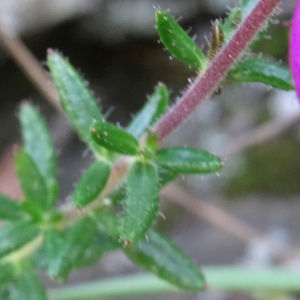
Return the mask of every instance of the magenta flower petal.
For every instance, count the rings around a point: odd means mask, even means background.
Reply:
[[[298,97],[298,101],[300,102],[300,0],[297,0],[294,12],[291,23],[290,32],[289,53],[289,61],[290,67],[294,82],[296,92]]]

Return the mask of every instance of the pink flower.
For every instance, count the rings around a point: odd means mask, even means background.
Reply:
[[[294,11],[294,12],[291,23],[290,32],[289,53],[289,62],[292,75],[294,82],[296,92],[298,97],[298,101],[300,102],[300,0],[296,0],[296,5]]]

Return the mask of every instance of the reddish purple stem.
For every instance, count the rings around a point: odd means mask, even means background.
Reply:
[[[206,71],[198,77],[195,80],[184,93],[162,118],[154,125],[153,130],[157,134],[158,140],[162,140],[165,137],[189,116],[196,107],[199,104],[217,89],[220,83],[224,78],[231,67],[232,67],[243,51],[252,40],[265,22],[270,16],[280,1],[281,0],[258,0],[257,4],[238,27],[229,42],[222,47]]]

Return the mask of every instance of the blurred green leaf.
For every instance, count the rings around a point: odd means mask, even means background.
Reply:
[[[84,80],[74,68],[61,54],[53,50],[49,50],[48,53],[47,63],[55,86],[58,92],[62,106],[68,118],[82,139],[97,153],[101,152],[100,148],[92,141],[90,134],[90,128],[94,121],[103,121],[104,118],[100,111],[96,101]]]
[[[31,213],[40,213],[45,211],[52,206],[52,203],[47,202],[47,190],[44,179],[40,173],[36,165],[29,155],[24,151],[21,147],[14,157],[14,162],[16,169],[19,181],[23,191],[25,197],[25,201],[22,205]]]
[[[127,194],[123,203],[124,208],[123,215],[123,225],[121,237],[125,244],[135,241],[143,235],[147,231],[157,212],[158,208],[158,202],[159,198],[158,195],[159,191],[158,186],[158,177],[156,168],[152,163],[137,161],[131,166],[127,180]]]
[[[95,122],[92,126],[90,131],[93,139],[96,143],[106,148],[106,149],[114,151],[118,153],[129,155],[136,155],[140,149],[138,140],[129,133],[115,125],[107,122]]]
[[[164,185],[169,182],[173,181],[179,174],[178,173],[173,171],[172,168],[164,167],[163,168],[160,164],[158,167],[159,187],[160,185],[160,187]]]
[[[226,18],[223,23],[219,23],[220,27],[223,32],[224,37],[224,41],[227,42],[230,38],[231,37],[233,32],[241,21],[242,19],[242,9],[238,6],[234,8],[230,11],[230,12]]]
[[[75,186],[74,190],[72,194],[72,202],[77,206],[82,206],[86,205],[97,197],[100,193],[104,187],[107,181],[108,177],[110,173],[110,166],[108,162],[101,160],[94,163],[88,168]]]
[[[110,214],[105,210],[98,214],[96,218],[97,218],[97,230],[93,238],[85,252],[82,258],[76,264],[77,267],[87,266],[92,264],[99,260],[104,253],[122,248],[119,241],[119,223],[116,217]]]
[[[32,222],[28,220],[22,220],[18,221],[6,221],[0,229],[0,258],[7,254],[23,246],[29,242],[36,237],[40,232],[38,227]]]
[[[147,270],[155,274],[159,277],[183,289],[196,290],[203,290],[205,286],[205,279],[199,267],[193,263],[189,257],[183,252],[169,239],[151,228],[150,228],[144,237],[135,243],[123,249],[126,255],[135,263],[141,266]]]
[[[48,272],[50,276],[53,276],[57,279],[63,280],[67,277],[69,273],[82,259],[91,242],[92,241],[96,231],[96,222],[89,217],[85,217],[71,226],[63,236],[63,239],[61,239],[59,234],[51,232],[51,235],[48,235],[48,242],[47,240],[49,260],[48,265]],[[51,239],[52,241],[53,245],[51,245]]]
[[[204,55],[197,45],[181,27],[172,16],[168,13],[157,8],[156,13],[156,25],[159,36],[161,41],[167,50],[176,58],[190,66],[203,70],[207,67],[208,63]]]
[[[44,288],[36,274],[31,270],[29,270],[21,275],[17,280],[16,284],[18,293],[16,300],[45,300],[47,299],[46,294]]]
[[[17,271],[15,265],[9,262],[3,262],[1,263],[0,264],[0,286],[8,282],[13,280],[17,274]]]
[[[271,86],[277,88],[284,90],[290,90],[294,89],[293,83],[289,69],[283,66],[263,60],[254,58],[243,61],[237,62],[234,67],[229,73],[229,79],[239,82],[261,82]]]
[[[24,212],[21,207],[19,202],[8,197],[0,193],[0,219],[18,219],[25,215]]]
[[[219,171],[223,166],[224,164],[219,157],[213,155],[206,151],[195,148],[189,147],[172,147],[168,148],[164,148],[157,151],[155,161],[156,159],[157,164],[174,172],[178,174],[188,174],[207,173]]]
[[[169,102],[169,93],[165,84],[159,83],[154,92],[148,99],[146,103],[133,119],[128,126],[126,130],[135,137],[138,138],[163,114],[168,106]]]
[[[54,204],[57,198],[58,189],[58,185],[56,179],[56,160],[55,153],[52,141],[45,124],[41,117],[35,108],[29,103],[26,103],[21,106],[19,113],[19,116],[21,124],[24,151],[29,155],[35,164],[38,169],[40,173],[43,177],[48,191],[48,201],[49,205]]]

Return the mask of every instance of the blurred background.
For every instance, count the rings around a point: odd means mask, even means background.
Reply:
[[[161,211],[164,217],[158,216],[156,224],[200,265],[217,265],[240,264],[252,266],[281,264],[294,267],[300,266],[300,223],[299,219],[300,205],[299,105],[294,92],[280,91],[258,83],[238,84],[226,82],[222,86],[222,93],[201,105],[187,121],[163,141],[162,146],[173,145],[190,145],[206,149],[222,157],[227,164],[219,174],[181,177],[162,192]],[[54,108],[36,88],[12,58],[12,50],[7,49],[7,37],[22,40],[39,62],[44,65],[47,48],[59,49],[84,76],[96,96],[103,111],[110,121],[125,126],[144,103],[159,81],[164,82],[171,91],[172,100],[185,88],[189,78],[195,77],[195,72],[178,61],[171,59],[158,40],[154,25],[154,7],[169,9],[202,49],[206,49],[213,20],[224,17],[237,0],[50,0],[0,0],[0,191],[14,197],[20,197],[20,192],[12,164],[13,145],[20,143],[20,131],[17,117],[18,107],[22,101],[30,101],[37,106],[47,121],[55,143],[59,162],[60,203],[66,202],[74,184],[92,159],[85,146],[71,129],[65,117]],[[270,26],[266,37],[255,46],[256,55],[262,54],[269,60],[287,65],[288,24],[295,1],[289,0],[283,3]],[[96,266],[72,273],[66,284],[100,278],[106,278],[140,271],[120,252],[108,253]],[[298,299],[296,295],[289,295],[261,293],[230,293],[209,291],[204,293],[185,293],[135,298],[142,299]],[[45,283],[51,287],[55,284],[45,278]]]

